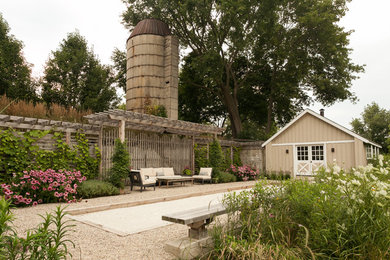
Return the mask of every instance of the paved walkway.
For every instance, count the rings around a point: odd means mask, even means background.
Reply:
[[[121,236],[125,236],[164,226],[171,224],[171,222],[164,221],[161,219],[162,215],[173,213],[181,211],[194,209],[220,203],[227,192],[207,195],[175,200],[171,201],[154,203],[145,205],[114,209],[79,215],[72,216],[70,217],[83,223],[91,225],[116,234]]]

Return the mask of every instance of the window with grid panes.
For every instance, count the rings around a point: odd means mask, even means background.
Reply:
[[[308,154],[308,146],[298,146],[297,149],[297,160],[300,161],[307,161],[309,157]]]
[[[324,147],[321,145],[315,145],[317,146],[312,146],[311,149],[312,156],[312,160],[319,161],[325,160],[324,159]]]

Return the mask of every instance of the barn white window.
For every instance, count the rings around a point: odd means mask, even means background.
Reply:
[[[297,160],[300,161],[307,161],[309,159],[308,150],[308,146],[298,146],[297,149]]]
[[[372,159],[374,155],[373,149],[374,150],[372,145],[366,145],[366,158],[368,159]]]
[[[324,159],[324,149],[323,145],[315,145],[317,146],[312,146],[311,150],[312,152],[312,160],[319,161],[325,160]]]

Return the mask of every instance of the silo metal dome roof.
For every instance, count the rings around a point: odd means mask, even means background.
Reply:
[[[135,26],[135,27],[129,38],[129,39],[133,37],[138,35],[149,34],[164,36],[171,35],[171,32],[167,24],[160,20],[156,19],[145,19],[141,21]]]

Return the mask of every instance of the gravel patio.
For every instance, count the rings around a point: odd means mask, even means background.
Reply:
[[[165,242],[187,236],[187,226],[175,224],[123,237],[74,220],[75,227],[69,237],[75,244],[75,248],[70,247],[70,251],[73,255],[73,259],[175,259],[165,252],[163,248]],[[168,187],[157,187],[155,191],[149,188],[141,193],[138,187],[128,194],[116,196],[88,199],[68,206],[67,210],[87,209],[110,205],[129,205],[133,203],[141,203],[144,201],[160,201],[172,200],[173,198],[197,196],[248,188],[252,187],[256,181],[249,181],[247,182],[241,182],[221,184],[207,184],[203,185],[197,184],[184,186]],[[69,204],[62,204],[56,203],[52,204],[39,205],[35,207],[21,208],[17,208],[12,210],[15,216],[14,225],[19,235],[25,234],[27,230],[36,227],[41,221],[40,215],[54,211],[58,205],[66,206]],[[126,188],[129,193],[129,187]]]

